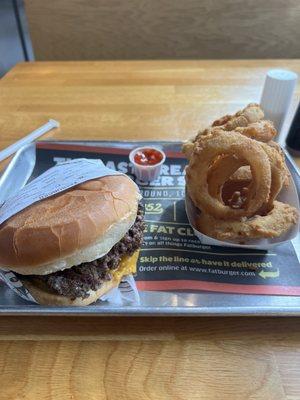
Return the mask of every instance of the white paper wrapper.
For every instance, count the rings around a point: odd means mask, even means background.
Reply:
[[[15,195],[8,198],[0,208],[0,224],[1,224],[15,214],[29,206],[41,200],[54,195],[89,180],[112,175],[125,175],[117,171],[112,170],[104,166],[101,160],[81,159],[75,159],[73,160],[61,163],[51,168],[24,187]],[[125,302],[139,304],[139,296],[134,279],[132,275],[125,276],[117,289],[116,287],[100,299],[111,302],[109,303],[120,305]],[[11,271],[4,271],[0,270],[0,276],[7,285],[18,295],[27,301],[36,302],[35,300],[15,274]]]
[[[112,170],[104,166],[101,160],[81,159],[75,159],[73,160],[58,164],[39,176],[21,189],[16,195],[8,198],[0,208],[0,225],[2,223],[18,212],[35,203],[49,197],[66,190],[79,184],[90,180],[106,176],[117,175],[125,175],[117,171]]]
[[[186,195],[185,204],[187,216],[195,234],[203,244],[227,247],[235,247],[252,249],[261,250],[268,250],[285,242],[296,238],[299,233],[299,222],[290,229],[286,234],[281,236],[277,238],[248,240],[242,239],[246,244],[238,244],[234,242],[225,241],[221,241],[214,238],[208,236],[198,231],[195,227],[194,218],[196,211],[195,207],[188,195]],[[289,204],[299,210],[299,201],[297,192],[295,184],[291,177],[291,182],[289,186],[285,190],[284,188],[278,197],[278,200],[283,202]]]
[[[139,293],[137,289],[135,281],[132,275],[128,275],[124,277],[120,283],[118,288],[113,289],[103,296],[101,298],[102,301],[107,301],[115,305],[120,305],[131,304],[140,305],[140,298]]]
[[[23,285],[22,283],[12,271],[6,271],[0,270],[0,277],[7,285],[10,288],[19,296],[24,299],[28,301],[34,302],[36,303],[35,299],[32,296],[29,292]]]

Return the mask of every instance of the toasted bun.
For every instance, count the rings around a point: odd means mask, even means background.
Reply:
[[[136,272],[136,266],[139,255],[139,251],[137,251],[131,256],[124,256],[121,261],[117,270],[111,272],[112,278],[110,281],[104,282],[99,289],[95,291],[91,290],[88,297],[84,299],[80,298],[73,300],[64,296],[51,292],[44,283],[33,278],[21,279],[23,284],[38,303],[42,305],[65,306],[85,306],[93,303],[113,288],[118,286],[124,275],[132,274]]]
[[[6,270],[12,270],[21,274],[46,274],[71,267],[78,264],[91,261],[104,255],[122,238],[135,221],[140,195],[136,186],[130,178],[124,175],[114,175],[86,182],[69,190],[32,205],[9,219],[0,226],[0,268]]]
[[[104,282],[98,290],[89,292],[89,297],[84,299],[80,298],[76,298],[75,300],[71,300],[71,299],[57,294],[57,295],[47,290],[46,285],[43,287],[39,285],[36,285],[34,281],[27,280],[22,282],[23,284],[37,302],[37,303],[42,305],[61,306],[85,306],[93,303],[113,288],[118,286],[122,278],[121,276],[119,279]]]

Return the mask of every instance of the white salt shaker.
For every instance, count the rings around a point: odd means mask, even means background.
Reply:
[[[260,104],[265,114],[265,118],[271,120],[274,124],[276,129],[280,132],[289,108],[297,81],[298,75],[294,72],[281,69],[274,69],[267,72]]]

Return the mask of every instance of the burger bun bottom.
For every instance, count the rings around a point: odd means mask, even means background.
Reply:
[[[20,277],[22,283],[36,301],[38,304],[54,306],[85,306],[95,302],[105,294],[109,292],[113,288],[118,286],[124,276],[135,273],[137,262],[139,255],[139,249],[131,256],[125,256],[122,258],[118,268],[112,272],[112,278],[110,281],[106,281],[102,283],[99,289],[95,290],[90,290],[88,297],[72,299],[62,295],[56,294],[49,290],[46,285],[40,280],[36,280],[32,278],[25,278]]]
[[[105,282],[101,286],[98,290],[94,291],[89,291],[89,296],[83,299],[81,298],[77,298],[73,300],[67,297],[57,294],[51,292],[47,289],[45,284],[45,288],[40,285],[36,285],[34,282],[27,280],[22,281],[23,284],[37,302],[37,303],[41,305],[60,306],[85,306],[91,304],[95,302],[101,297],[112,289],[118,286],[122,278],[122,277]]]

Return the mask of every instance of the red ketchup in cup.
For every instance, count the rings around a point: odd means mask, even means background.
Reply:
[[[164,152],[160,148],[148,147],[142,147],[132,150],[128,157],[133,165],[133,172],[138,179],[145,182],[150,181],[157,179],[160,174],[162,165],[164,162],[166,157]]]
[[[163,154],[159,151],[153,148],[146,148],[140,150],[135,153],[134,158],[135,163],[145,166],[159,164],[160,162],[163,158]]]

